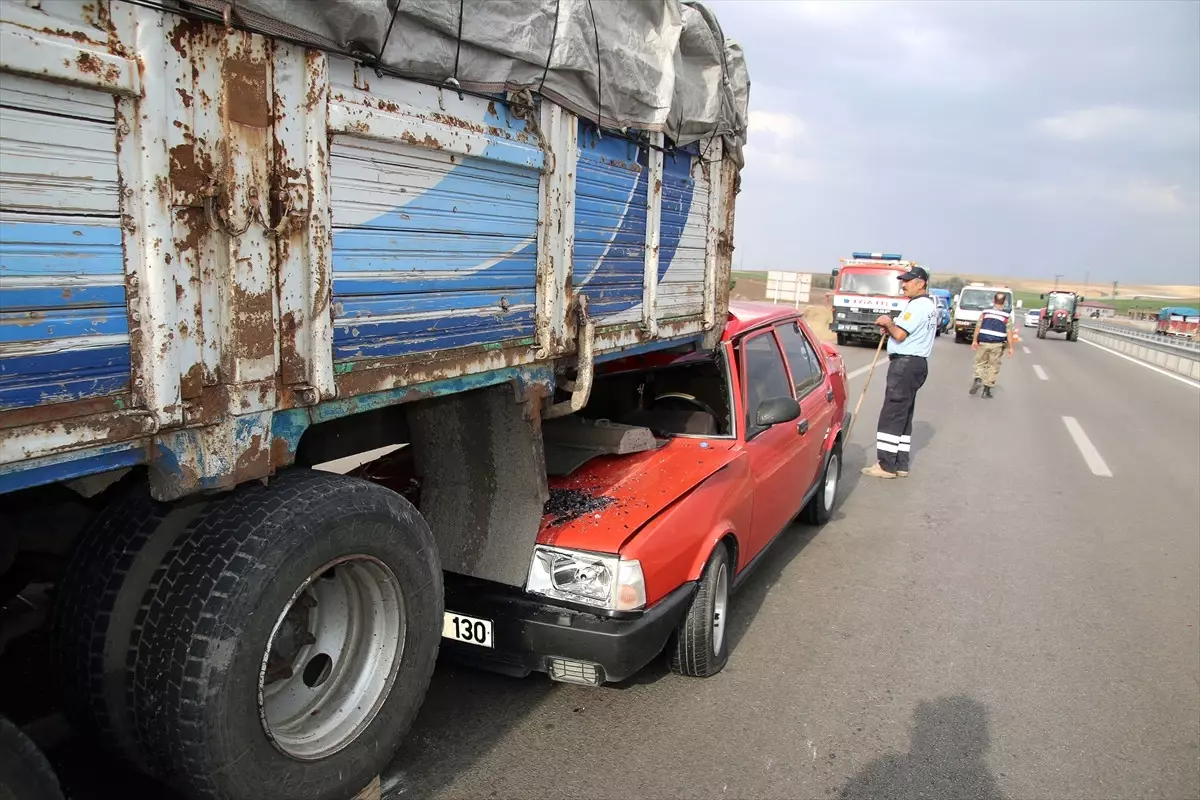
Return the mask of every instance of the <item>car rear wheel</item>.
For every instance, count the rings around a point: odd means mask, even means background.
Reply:
[[[830,520],[836,502],[841,470],[841,444],[835,444],[827,460],[818,488],[802,512],[803,521],[812,525],[823,525]]]
[[[671,647],[671,670],[679,674],[696,677],[710,677],[723,669],[728,659],[728,617],[732,572],[728,548],[720,543],[715,549],[701,577],[700,584],[685,618],[675,633]]]

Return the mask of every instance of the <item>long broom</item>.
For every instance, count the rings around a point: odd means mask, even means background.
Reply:
[[[866,393],[877,362],[885,341],[889,337],[885,331],[881,331],[880,340],[874,355],[864,386],[845,436],[844,441],[848,443],[850,440],[850,435],[854,425],[858,418],[860,409]]]

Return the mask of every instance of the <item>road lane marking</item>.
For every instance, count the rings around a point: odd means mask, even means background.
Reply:
[[[1033,369],[1037,376],[1042,380],[1048,380],[1048,376],[1040,365],[1034,364]]]
[[[1027,354],[1031,354],[1031,350],[1026,346],[1023,345],[1022,348],[1024,353]]]
[[[847,374],[847,378],[848,380],[856,378],[860,375],[864,374],[870,370],[871,365],[869,364],[852,371]]]
[[[1064,416],[1063,420],[1076,445],[1093,474],[1104,477],[1113,477],[1105,462],[1080,425],[1074,417]]]
[[[1190,386],[1194,388],[1200,388],[1200,383],[1184,376],[1169,371],[1119,352],[1105,346],[1080,338],[1077,341],[1097,348],[1139,365]]]

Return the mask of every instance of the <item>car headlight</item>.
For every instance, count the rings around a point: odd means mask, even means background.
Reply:
[[[592,553],[538,545],[534,551],[526,586],[527,592],[611,610],[635,610],[644,607],[646,600],[645,584],[640,562],[636,560],[625,560],[616,555]]]
[[[840,319],[844,319],[847,317],[846,316],[845,312],[838,312],[837,314],[837,318]]]

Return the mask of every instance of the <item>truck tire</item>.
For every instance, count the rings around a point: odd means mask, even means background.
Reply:
[[[64,800],[58,780],[46,758],[32,741],[19,728],[6,718],[0,717],[0,800]]]
[[[212,503],[164,561],[143,610],[144,623],[133,650],[130,700],[139,739],[157,774],[195,800],[345,800],[367,785],[395,755],[422,703],[438,655],[443,607],[441,567],[431,531],[414,507],[394,491],[347,476],[298,469],[278,475],[267,485],[251,483]]]
[[[847,342],[847,336],[843,333],[839,332],[836,334],[837,342],[838,346],[842,347],[846,346]]]
[[[841,443],[835,443],[823,469],[817,490],[803,509],[801,517],[806,524],[821,526],[827,523],[830,519],[837,500],[837,490],[840,482],[841,470]]]
[[[1045,339],[1046,337],[1047,325],[1043,316],[1039,321],[1036,334],[1038,339]]]
[[[1078,321],[1074,321],[1072,324],[1067,336],[1068,341],[1074,342],[1078,340],[1080,325]]]
[[[144,477],[131,474],[124,485],[116,488],[115,499],[106,506],[80,536],[59,584],[53,614],[54,652],[65,715],[78,731],[143,769],[146,762],[137,742],[127,701],[126,660],[139,609],[159,564],[190,517],[203,506],[201,502],[175,508],[152,500]]]
[[[686,616],[674,634],[670,646],[670,669],[678,674],[696,677],[711,677],[723,669],[728,659],[728,618],[730,591],[732,584],[731,569],[728,548],[723,544],[718,544],[706,565]]]

